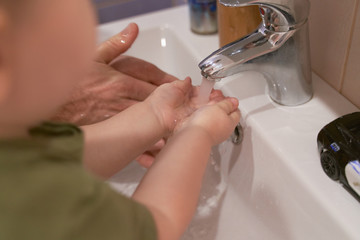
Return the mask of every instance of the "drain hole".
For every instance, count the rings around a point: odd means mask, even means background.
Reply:
[[[243,130],[242,126],[238,123],[231,137],[233,143],[236,144],[240,144],[242,142],[243,138]]]

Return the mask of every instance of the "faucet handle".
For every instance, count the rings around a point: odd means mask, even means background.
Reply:
[[[228,7],[237,7],[253,5],[258,5],[260,8],[260,13],[263,19],[263,24],[269,29],[275,31],[287,31],[296,29],[302,25],[307,21],[309,14],[310,9],[310,5],[309,0],[220,0],[220,3]]]

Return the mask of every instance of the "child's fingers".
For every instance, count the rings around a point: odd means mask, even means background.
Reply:
[[[221,90],[215,90],[213,89],[211,93],[209,99],[209,103],[208,101],[207,105],[212,105],[217,103],[225,99],[225,97],[222,92]]]
[[[151,151],[160,150],[164,147],[166,143],[164,139],[159,140],[158,142],[148,149],[148,151]]]
[[[212,89],[211,94],[210,92],[210,96],[223,96],[224,98],[224,96],[221,90],[216,89]]]
[[[216,104],[220,107],[220,108],[224,110],[228,115],[233,112],[237,110],[238,106],[238,100],[235,98],[226,98],[226,99]]]
[[[134,23],[130,23],[126,28],[116,35],[112,37],[108,40],[99,45],[99,46],[96,51],[95,55],[95,59],[96,61],[108,64],[121,54],[127,51],[131,46],[137,37],[138,33],[138,26]]]
[[[173,82],[172,84],[173,84],[183,92],[184,94],[185,95],[189,93],[193,86],[192,85],[192,81],[190,77],[186,77],[185,80],[178,80]]]
[[[147,152],[143,154],[136,159],[136,160],[142,167],[146,168],[150,168],[152,164],[153,164],[155,159],[153,155],[149,152]]]
[[[230,114],[230,118],[231,118],[235,125],[240,121],[241,114],[239,109],[236,110]]]
[[[214,97],[211,98],[208,105],[212,105],[212,104],[225,100],[223,99],[227,99],[223,96],[219,96],[221,95]]]
[[[225,97],[221,91],[219,90],[214,90],[214,88],[210,94],[210,101],[217,101],[217,102],[221,100],[225,99]]]
[[[188,84],[188,87],[192,87],[192,80],[189,76],[185,78],[184,81],[187,86]]]

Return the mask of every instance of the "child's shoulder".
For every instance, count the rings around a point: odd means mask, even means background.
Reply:
[[[131,239],[156,239],[156,228],[151,215],[145,207],[113,191],[106,183],[97,179],[84,170],[81,160],[82,150],[82,132],[75,127],[63,125],[46,124],[33,130],[31,139],[23,140],[0,141],[0,188],[2,192],[0,199],[0,223],[4,222],[5,226],[0,226],[0,231],[11,239],[33,239],[29,234],[34,234],[40,238],[53,239],[63,239],[64,234],[74,235],[78,239],[97,239],[103,237],[105,228],[114,238]],[[38,229],[38,233],[34,233],[32,229]],[[44,228],[39,229],[39,226],[47,226]],[[76,225],[76,230],[72,227]]]
[[[70,124],[63,124],[51,123],[47,122],[40,125],[29,130],[29,137],[8,140],[0,139],[0,165],[2,170],[11,170],[13,172],[24,170],[35,170],[46,167],[50,168],[52,167],[55,172],[60,166],[75,165],[81,166],[83,148],[83,135],[81,130],[75,126]],[[31,173],[28,171],[24,172],[27,173]]]
[[[54,197],[59,198],[59,191],[63,196],[72,195],[87,184],[93,184],[92,177],[87,174],[84,170],[81,163],[82,149],[82,133],[76,127],[66,124],[45,123],[35,128],[31,129],[29,138],[6,140],[0,140],[0,189],[6,189],[5,198],[0,198],[3,204],[5,200],[8,204],[17,204],[20,209],[27,206],[30,207],[28,203],[44,202],[44,200]],[[45,205],[52,205],[51,200]],[[30,202],[25,200],[31,199]]]

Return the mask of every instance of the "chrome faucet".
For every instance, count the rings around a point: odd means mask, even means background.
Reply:
[[[270,97],[276,102],[282,105],[290,106],[294,106],[302,104],[310,100],[312,96],[311,71],[309,50],[308,27],[308,17],[310,4],[308,0],[220,0],[220,3],[228,7],[238,7],[250,5],[258,5],[260,10],[262,21],[257,30],[248,35],[219,49],[200,62],[199,66],[203,76],[216,81],[240,72],[251,70],[261,72],[264,76],[268,83]]]

